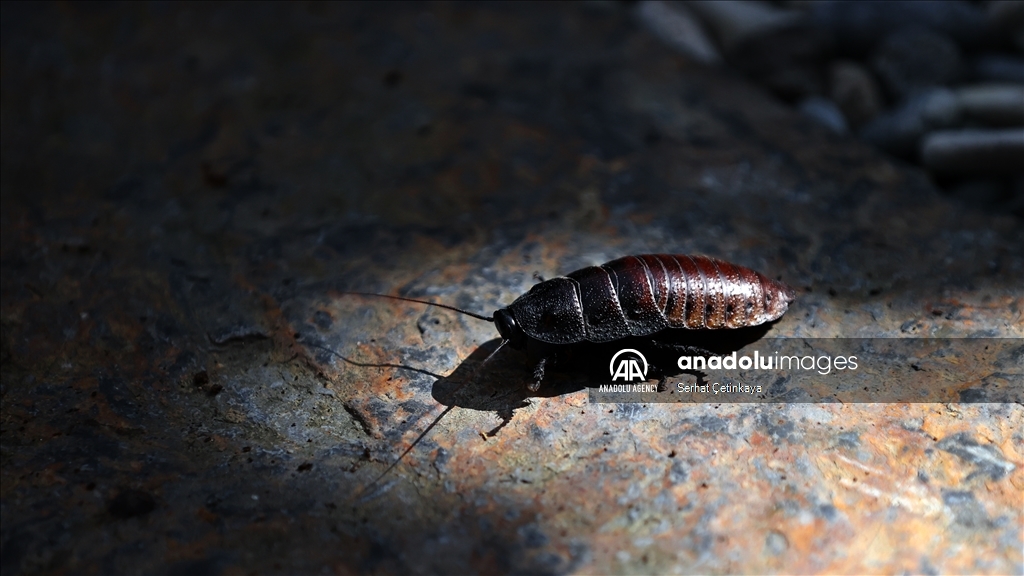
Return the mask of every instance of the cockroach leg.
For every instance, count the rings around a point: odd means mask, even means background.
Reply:
[[[544,378],[546,365],[548,361],[549,357],[544,357],[539,362],[535,369],[533,374],[534,380],[527,387],[530,392],[537,392],[539,389]]]
[[[706,349],[690,345],[666,342],[663,342],[655,339],[651,339],[649,344],[653,347],[662,350],[671,352],[675,354],[695,356],[704,356],[706,357],[715,356],[716,354]]]
[[[509,408],[507,409],[497,411],[497,415],[503,420],[493,429],[481,435],[486,438],[484,439],[496,436],[498,432],[511,422],[513,415],[513,409]]]

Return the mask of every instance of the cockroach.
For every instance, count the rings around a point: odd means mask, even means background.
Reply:
[[[404,297],[353,292],[348,294],[379,296],[441,307],[494,323],[501,337],[501,343],[481,364],[485,363],[506,344],[515,349],[539,351],[541,358],[527,387],[532,392],[539,390],[547,366],[561,347],[586,343],[600,344],[630,337],[649,337],[664,330],[733,329],[757,326],[781,318],[796,295],[790,287],[743,266],[700,255],[647,254],[623,257],[598,266],[588,266],[564,276],[541,281],[506,307],[498,310],[488,317],[447,305]],[[395,466],[438,421],[425,430],[385,473]]]
[[[630,337],[646,337],[666,329],[731,329],[757,326],[781,318],[796,295],[791,288],[748,268],[705,256],[689,255],[647,254],[622,257],[599,266],[589,266],[569,274],[540,282],[509,305],[488,317],[446,305],[404,297],[359,293],[354,294],[377,296],[438,306],[494,323],[502,339],[494,353],[506,344],[515,349],[557,350],[557,346],[584,343],[603,343]],[[543,356],[528,389],[532,392],[539,390],[548,358]]]

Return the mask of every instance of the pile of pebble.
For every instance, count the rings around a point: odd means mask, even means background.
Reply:
[[[853,134],[891,154],[926,167],[935,182],[951,194],[981,207],[1009,211],[1024,219],[1024,2],[1018,0],[964,1],[813,1],[697,0],[686,2],[647,0],[635,5],[636,15],[647,28],[677,50],[706,65],[727,65],[739,70],[812,119],[840,134]]]

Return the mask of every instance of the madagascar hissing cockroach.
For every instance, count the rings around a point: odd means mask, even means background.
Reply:
[[[443,307],[494,323],[502,339],[498,349],[506,343],[516,349],[541,349],[551,353],[560,345],[609,342],[629,337],[645,337],[667,329],[731,329],[755,326],[781,318],[794,298],[794,291],[784,284],[745,267],[705,256],[650,254],[623,257],[599,266],[586,267],[564,276],[540,282],[508,306],[487,317],[446,305],[396,296],[386,297]],[[541,359],[528,390],[535,392],[539,389],[549,357],[545,355]]]
[[[526,386],[532,393],[538,390],[544,377],[545,366],[567,346],[588,343],[599,344],[631,337],[649,337],[665,330],[739,329],[756,326],[781,318],[796,295],[790,287],[750,269],[706,256],[690,255],[649,254],[622,257],[599,266],[586,267],[564,276],[541,281],[506,307],[487,317],[447,305],[404,297],[354,292],[348,294],[383,297],[438,306],[494,323],[502,339],[498,347],[484,359],[483,364],[505,345],[538,353],[541,357],[532,382]],[[453,403],[379,476],[376,482],[395,466],[455,404]]]

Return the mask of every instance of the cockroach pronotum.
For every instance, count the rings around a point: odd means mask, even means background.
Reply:
[[[664,330],[731,329],[752,327],[776,320],[786,312],[795,295],[791,288],[748,268],[705,256],[650,254],[623,257],[599,266],[586,267],[564,276],[542,281],[504,308],[487,317],[446,305],[404,297],[353,292],[348,294],[377,296],[438,306],[494,323],[502,339],[498,347],[485,358],[484,363],[506,344],[516,349],[538,351],[541,359],[527,388],[533,393],[539,389],[548,363],[562,346],[586,343],[604,343],[631,337],[648,337]],[[384,473],[394,467],[438,421],[439,416]]]

